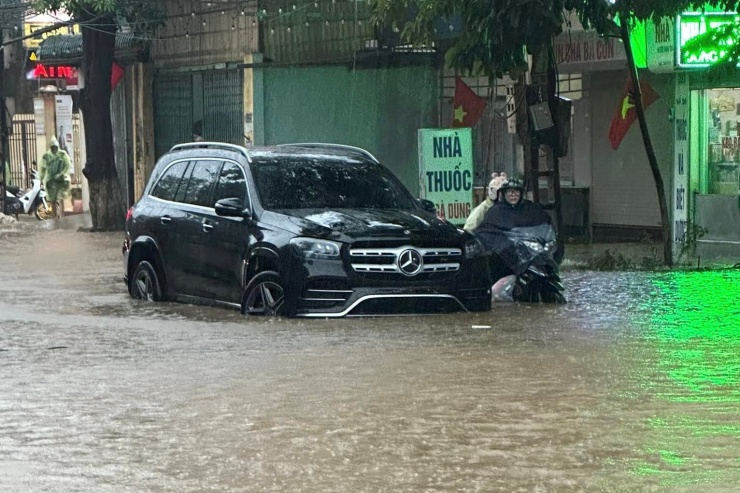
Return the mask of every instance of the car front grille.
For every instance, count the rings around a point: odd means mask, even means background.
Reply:
[[[459,270],[462,259],[462,251],[458,248],[422,248],[410,246],[402,246],[390,248],[385,247],[375,248],[351,248],[349,253],[351,265],[354,272],[371,276],[375,274],[397,276],[401,278],[429,277],[438,274],[445,274],[454,273]]]

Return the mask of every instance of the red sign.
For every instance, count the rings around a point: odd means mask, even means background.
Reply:
[[[37,63],[27,75],[27,79],[64,79],[68,88],[76,88],[78,84],[78,68],[73,66],[59,65],[61,66],[53,66]],[[125,74],[124,68],[114,62],[112,67],[111,80],[111,89],[115,89],[123,78]]]
[[[68,79],[77,78],[77,68],[70,66],[48,66],[39,63],[36,66],[33,73],[33,77],[37,79]]]

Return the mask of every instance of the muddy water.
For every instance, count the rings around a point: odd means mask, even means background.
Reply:
[[[150,304],[129,300],[120,279],[120,235],[79,233],[67,230],[39,231],[29,227],[0,235],[0,492],[60,492],[345,491],[708,492],[738,491],[740,471],[740,271],[656,274],[571,272],[565,275],[570,303],[562,307],[497,304],[490,314],[330,320],[247,320],[228,310],[177,304]]]

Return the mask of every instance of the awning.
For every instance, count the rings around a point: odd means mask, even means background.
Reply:
[[[47,64],[57,64],[75,65],[81,63],[83,53],[81,33],[74,35],[58,35],[50,36],[42,41],[37,50],[37,59]],[[149,40],[131,33],[116,34],[114,60],[120,64],[124,64],[147,60],[150,44]]]

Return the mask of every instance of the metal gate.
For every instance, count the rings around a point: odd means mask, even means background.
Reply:
[[[26,188],[30,187],[30,168],[37,168],[37,158],[36,143],[35,122],[33,114],[18,114],[13,116],[12,133],[9,137],[10,158],[9,163],[10,176],[9,183],[22,188]]]
[[[243,70],[238,70],[222,71],[203,73],[203,139],[242,145],[245,143],[244,126],[242,122],[243,114]]]
[[[158,158],[169,150],[173,145],[192,140],[193,106],[192,75],[188,73],[164,74],[158,74],[154,81],[154,108],[155,142],[156,157]]]
[[[155,77],[154,91],[155,146],[157,158],[168,151],[175,144],[192,141],[195,133],[207,141],[225,142],[243,145],[245,141],[243,119],[244,95],[243,70],[211,70],[213,71],[178,73],[160,73]]]

